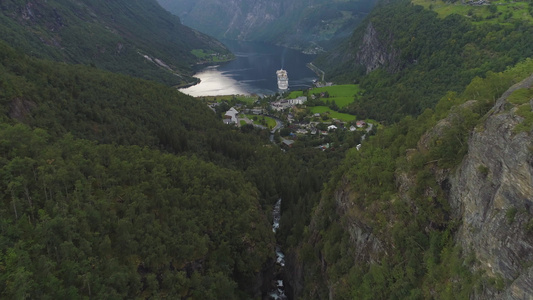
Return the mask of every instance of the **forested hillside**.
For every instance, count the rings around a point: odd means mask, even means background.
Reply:
[[[461,92],[474,76],[484,76],[488,71],[499,72],[533,54],[533,40],[529,38],[533,33],[533,26],[520,19],[508,19],[506,23],[490,22],[473,23],[470,18],[455,14],[440,18],[436,13],[405,1],[399,0],[376,8],[347,41],[336,49],[317,59],[317,65],[325,70],[326,77],[337,82],[350,82],[357,81],[367,93],[344,110],[362,117],[368,117],[389,122],[396,122],[406,115],[418,115],[428,108],[434,108],[437,101],[448,91]]]
[[[261,41],[301,49],[306,51],[315,52],[323,48],[330,48],[334,40],[347,37],[358,23],[370,12],[376,1],[372,0],[351,0],[347,1],[313,0],[279,1],[221,0],[157,0],[161,5],[181,18],[185,24],[220,39]]]
[[[531,140],[533,119],[532,104],[533,60],[528,60],[500,73],[490,73],[484,78],[475,77],[462,93],[449,92],[439,100],[434,110],[428,109],[416,118],[408,117],[376,134],[358,151],[352,148],[327,185],[297,252],[292,272],[295,293],[303,299],[451,299],[526,299],[532,295],[530,280],[533,242],[533,212],[529,203],[532,195]]]
[[[0,264],[3,270],[0,281],[4,298],[123,298],[177,296],[207,299],[237,299],[247,294],[239,291],[239,282],[241,290],[256,288],[255,278],[270,256],[274,241],[267,219],[257,201],[258,191],[237,172],[218,167],[195,158],[178,157],[137,146],[96,145],[93,141],[74,139],[71,134],[55,139],[43,129],[31,130],[24,125],[4,126],[0,131],[2,142],[2,190],[6,191],[3,198],[2,221],[2,253]]]
[[[0,2],[0,39],[33,56],[71,63],[91,65],[108,70],[147,79],[152,79],[171,85],[176,85],[194,82],[192,76],[192,68],[195,64],[206,61],[206,57],[211,61],[227,60],[232,56],[221,43],[181,24],[179,19],[161,8],[155,0],[131,1],[72,1],[60,0],[38,1],[17,1],[9,0]],[[198,53],[207,53],[207,56],[198,57]]]
[[[336,82],[359,82],[362,94],[352,106],[342,107],[361,119],[372,117],[385,122],[356,149],[337,148],[324,151],[299,143],[283,151],[269,140],[270,132],[247,125],[239,127],[227,126],[205,104],[168,86],[184,79],[191,65],[199,62],[192,53],[222,59],[226,50],[205,36],[182,27],[174,16],[164,15],[154,1],[104,1],[76,2],[50,0],[46,1],[2,1],[0,5],[0,185],[0,298],[10,299],[140,299],[261,299],[275,287],[275,247],[280,244],[287,258],[282,273],[287,294],[293,299],[527,299],[533,297],[533,183],[533,67],[530,23],[507,17],[505,24],[457,15],[443,16],[401,0],[381,4],[343,46],[318,60]],[[272,233],[272,206],[282,198],[280,231]],[[339,0],[332,8],[350,4]]]
[[[70,65],[31,58],[0,42],[1,157],[1,181],[3,185],[0,266],[4,271],[0,277],[1,296],[6,298],[35,297],[56,298],[157,297],[215,299],[247,299],[267,293],[274,259],[274,238],[269,220],[271,208],[279,197],[302,207],[317,195],[327,175],[319,165],[338,160],[339,155],[306,153],[306,149],[297,150],[295,155],[284,154],[268,141],[268,132],[257,132],[252,128],[234,129],[227,127],[202,103],[161,84],[102,71],[90,66]]]

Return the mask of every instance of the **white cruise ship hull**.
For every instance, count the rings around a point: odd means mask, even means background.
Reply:
[[[277,75],[277,79],[278,89],[283,90],[287,90],[289,86],[288,83],[288,75],[286,70],[280,69],[282,70],[277,70],[276,75]]]

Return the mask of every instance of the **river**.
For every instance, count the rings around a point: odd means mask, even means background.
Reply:
[[[289,83],[289,89],[293,90],[304,89],[312,86],[313,80],[317,79],[317,75],[305,65],[314,59],[317,55],[308,55],[292,49],[263,43],[253,42],[223,41],[226,46],[235,54],[236,59],[232,61],[215,66],[210,66],[198,71],[194,76],[202,80],[199,84],[179,90],[192,96],[210,96],[240,94],[246,94],[269,95],[278,92],[276,74],[276,70],[283,68],[288,71]]]
[[[274,287],[269,294],[269,298],[273,300],[287,300],[288,298],[285,294],[285,285],[281,275],[285,266],[285,256],[280,246],[276,245],[275,251],[276,257],[277,270],[275,273],[275,277],[273,285]],[[275,234],[280,227],[281,211],[281,203],[282,199],[280,198],[275,205],[272,213],[273,217],[273,224],[272,229]]]

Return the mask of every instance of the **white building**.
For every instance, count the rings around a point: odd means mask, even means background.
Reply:
[[[307,101],[307,97],[303,96],[301,96],[294,99],[287,99],[288,103],[292,105],[299,105],[303,104]]]
[[[224,119],[224,123],[229,124],[236,124],[238,121],[237,116],[239,112],[233,107],[225,113]]]

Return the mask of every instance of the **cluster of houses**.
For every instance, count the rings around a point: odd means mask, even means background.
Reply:
[[[365,127],[367,132],[372,128],[372,124],[367,124],[364,120],[359,120],[351,124],[347,127],[345,122],[337,121],[327,126],[323,125],[318,125],[322,122],[306,122],[302,123],[296,122],[292,113],[287,114],[288,127],[291,132],[287,138],[282,138],[281,143],[286,147],[291,147],[297,138],[298,135],[305,135],[309,134],[313,136],[324,136],[328,135],[332,132],[339,130],[347,130],[354,132]],[[271,103],[272,110],[279,111],[300,104],[304,104],[308,98],[304,96],[293,99],[284,99]],[[233,124],[238,126],[241,119],[239,117],[239,111],[234,107],[232,107],[224,113],[223,120],[224,124]],[[258,115],[266,113],[263,108],[244,109],[245,113]],[[318,147],[323,150],[329,149],[331,145],[325,144]],[[356,146],[359,151],[361,146],[360,144]],[[316,117],[320,117],[320,113],[314,116]],[[250,122],[247,118],[243,118],[248,122]]]
[[[340,129],[344,129],[348,130],[352,132],[356,131],[359,128],[365,128],[368,124],[364,121],[361,120],[356,122],[356,126],[352,125],[349,127],[345,128],[343,123],[341,122],[327,126],[327,130],[321,130],[316,127],[320,122],[298,123],[291,123],[288,127],[294,132],[290,135],[294,136],[299,134],[303,135],[307,134],[316,135],[327,135],[331,132]]]
[[[307,100],[307,97],[303,96],[301,96],[294,99],[284,99],[274,102],[271,103],[271,108],[275,111],[280,111],[293,106],[298,105],[304,104]]]

